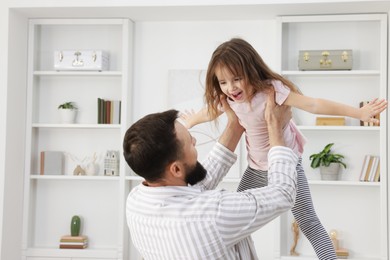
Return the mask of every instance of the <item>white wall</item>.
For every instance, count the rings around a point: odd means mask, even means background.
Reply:
[[[7,91],[7,73],[6,66],[8,54],[7,51],[7,42],[8,38],[6,33],[8,26],[8,9],[3,7],[0,10],[0,57],[4,57],[0,61],[0,120],[0,213],[0,255],[1,257],[2,249],[1,245],[3,230],[3,215],[4,189],[5,167],[6,135],[6,109],[7,101],[6,103]]]
[[[173,69],[206,69],[210,58],[215,48],[221,43],[233,37],[242,37],[249,41],[260,53],[272,68],[276,63],[275,58],[276,47],[275,24],[275,20],[266,20],[264,21],[251,21],[217,22],[213,21],[191,22],[137,22],[135,29],[135,54],[133,115],[134,121],[146,114],[167,108],[167,94],[168,70]]]
[[[136,120],[149,113],[169,109],[167,100],[168,86],[168,70],[175,69],[206,69],[212,53],[219,44],[234,37],[242,37],[251,43],[259,52],[263,58],[271,67],[275,67],[277,54],[276,33],[276,22],[272,20],[257,21],[229,21],[175,22],[144,22],[136,23],[135,30],[135,45],[133,105],[133,119]],[[273,259],[274,249],[274,233],[276,229],[273,224],[269,224],[253,236],[260,259]],[[236,190],[237,184],[227,184],[222,187],[232,190]]]

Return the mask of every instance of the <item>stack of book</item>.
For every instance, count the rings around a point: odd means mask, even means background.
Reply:
[[[372,182],[379,182],[380,180],[380,156],[366,155],[363,163],[359,180],[361,181]]]
[[[336,251],[336,255],[338,259],[347,259],[349,255],[349,253],[347,249],[337,249]]]
[[[87,236],[72,236],[68,235],[66,236],[62,236],[60,242],[60,246],[58,246],[62,249],[82,249],[86,248],[88,244],[88,240]]]
[[[97,118],[98,124],[120,124],[121,122],[121,101],[119,100],[106,100],[101,98],[97,98],[97,113],[98,117]]]

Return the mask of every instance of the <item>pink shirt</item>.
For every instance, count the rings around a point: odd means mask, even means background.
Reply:
[[[267,154],[270,148],[267,126],[264,116],[265,105],[267,100],[267,94],[259,92],[253,98],[250,104],[246,102],[244,103],[239,103],[228,100],[231,107],[236,114],[240,121],[240,123],[245,129],[246,146],[248,154],[248,163],[251,168],[265,171],[268,170]],[[292,149],[298,156],[302,155],[305,142],[306,144],[306,139],[298,129],[294,122],[291,119],[283,132],[286,145]],[[282,105],[287,98],[290,92],[288,87],[283,85],[280,81],[273,80],[269,82],[274,86],[275,90],[276,103]]]

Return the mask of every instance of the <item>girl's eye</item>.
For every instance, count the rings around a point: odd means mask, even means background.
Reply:
[[[242,79],[240,78],[235,78],[234,80],[236,81],[240,81]]]
[[[218,84],[222,85],[226,84],[226,82],[221,82]]]

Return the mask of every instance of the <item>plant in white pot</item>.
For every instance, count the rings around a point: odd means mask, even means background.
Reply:
[[[309,159],[311,160],[311,167],[315,169],[319,167],[322,180],[339,180],[339,175],[340,165],[346,168],[346,164],[343,162],[344,156],[340,154],[332,153],[331,148],[335,143],[328,143],[320,153],[310,155]]]
[[[74,102],[67,102],[60,104],[58,107],[58,109],[60,113],[60,118],[62,123],[74,123],[76,118],[77,111],[77,107]]]

